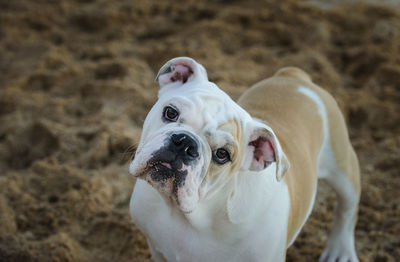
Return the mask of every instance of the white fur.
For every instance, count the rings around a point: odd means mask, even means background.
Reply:
[[[305,87],[300,86],[298,91],[309,98],[316,104],[323,123],[323,133],[324,137],[320,152],[318,158],[318,178],[326,178],[330,174],[329,170],[336,168],[336,164],[330,144],[330,139],[328,118],[325,106],[323,102],[319,96],[313,91]]]
[[[282,261],[284,257],[286,246],[287,221],[289,213],[289,194],[286,184],[278,182],[275,175],[276,171],[276,165],[272,164],[262,172],[249,172],[243,169],[238,174],[231,174],[235,177],[230,184],[225,184],[221,181],[216,181],[223,187],[218,190],[218,194],[207,196],[208,187],[200,189],[199,195],[205,197],[200,199],[195,210],[185,215],[173,205],[170,200],[163,197],[153,188],[141,179],[137,180],[131,200],[131,214],[135,223],[147,237],[153,254],[153,259],[164,258],[168,261]],[[158,103],[163,106],[171,102],[186,107],[181,112],[187,126],[197,133],[211,132],[220,138],[209,141],[219,147],[226,140],[233,139],[230,134],[221,130],[217,130],[218,124],[235,115],[246,122],[254,123],[248,114],[234,103],[226,94],[217,89],[211,94],[195,87],[190,91],[178,88],[162,94]],[[154,122],[145,125],[139,153],[150,152],[157,147],[148,141],[154,142],[154,137],[164,137],[164,130],[160,129],[155,135],[148,131]],[[224,114],[220,114],[220,118],[211,117],[220,107],[233,108],[229,110],[223,109]],[[153,108],[146,120],[159,117],[152,113],[161,111]],[[130,169],[133,174],[137,163],[132,163]],[[207,111],[203,108],[207,100]],[[209,85],[212,90],[216,87]],[[138,159],[147,159],[139,156]],[[200,141],[206,142],[199,137]],[[149,149],[146,148],[149,143]]]
[[[279,161],[258,172],[251,172],[242,164],[233,174],[218,174],[216,178],[205,182],[198,186],[197,179],[203,179],[197,173],[202,169],[208,170],[209,162],[203,163],[189,171],[188,180],[178,197],[188,200],[189,212],[182,212],[185,207],[178,208],[171,198],[166,197],[142,179],[138,179],[131,199],[130,210],[135,223],[146,236],[154,259],[160,261],[283,261],[285,255],[287,228],[289,212],[289,192],[286,184],[278,181],[276,176],[289,168],[280,164],[280,160],[285,157],[273,132],[268,126],[255,120],[214,84],[208,81],[202,67],[193,60],[184,61],[177,59],[182,63],[196,67],[192,71],[199,74],[189,78],[185,84],[179,81],[172,82],[168,75],[168,66],[162,67],[159,79],[161,87],[158,100],[146,118],[136,157],[130,167],[130,173],[136,174],[153,152],[158,149],[170,131],[184,130],[192,135],[200,142],[201,154],[208,162],[211,158],[211,151],[230,143],[231,147],[246,147],[250,149],[248,145],[250,137],[254,130],[262,127],[268,131],[277,144]],[[228,130],[219,126],[231,119],[238,119],[247,135],[242,144],[238,144]],[[162,109],[168,105],[173,105],[180,113],[181,123],[163,123],[161,119]],[[193,195],[198,190],[198,198],[186,197],[185,191]]]
[[[143,180],[137,181],[130,205],[131,215],[135,223],[147,236],[154,251],[153,258],[158,262],[157,257],[162,257],[169,261],[223,261],[283,261],[286,241],[287,223],[289,212],[289,198],[287,186],[283,183],[278,183],[274,186],[267,186],[269,178],[274,176],[274,166],[263,174],[264,183],[257,183],[261,185],[248,193],[254,193],[259,195],[256,204],[252,203],[253,210],[242,210],[247,211],[253,211],[251,223],[246,223],[231,225],[227,224],[225,211],[221,210],[211,218],[204,216],[212,214],[207,208],[208,203],[200,203],[196,212],[187,217],[171,207],[161,195]],[[249,177],[254,175],[256,174],[248,174]],[[259,208],[254,208],[255,204]]]

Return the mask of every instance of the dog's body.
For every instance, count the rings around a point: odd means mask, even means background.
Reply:
[[[154,261],[284,261],[287,247],[292,244],[312,210],[316,194],[318,178],[325,178],[337,193],[339,203],[335,213],[334,227],[320,261],[358,261],[354,245],[354,232],[360,189],[358,162],[349,140],[344,120],[336,103],[331,96],[313,83],[306,73],[296,68],[284,68],[272,77],[257,84],[242,95],[237,104],[208,80],[204,68],[190,58],[178,58],[172,60],[161,69],[159,100],[147,117],[137,155],[130,168],[131,173],[143,178],[137,181],[131,200],[131,214],[136,224],[147,237]],[[167,114],[168,122],[151,125],[158,113],[174,100],[189,104],[187,111],[195,111],[194,116],[179,115],[183,121],[169,121],[174,114]],[[193,137],[190,141],[183,140],[185,153],[180,153],[179,144],[170,136]],[[220,148],[228,148],[229,161],[223,163],[219,157],[225,154]],[[169,173],[176,166],[177,173],[185,171],[183,176]],[[197,151],[188,155],[187,150]],[[171,155],[173,160],[165,160]]]

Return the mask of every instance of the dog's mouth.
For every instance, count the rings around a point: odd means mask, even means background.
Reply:
[[[159,192],[161,196],[175,203],[183,213],[187,214],[193,210],[193,206],[191,204],[194,200],[198,199],[198,185],[190,174],[187,166],[182,165],[177,170],[176,164],[163,161],[149,161],[141,172],[136,173],[136,177],[144,180]]]
[[[151,162],[149,161],[143,168],[134,174],[135,177],[144,179],[147,174],[155,172],[160,172],[167,173],[172,172],[172,168],[170,163],[159,161],[155,161]]]
[[[155,172],[161,172],[167,176],[168,177],[169,177],[171,172],[173,171],[170,163],[159,161],[155,162],[148,162],[144,168],[138,173],[134,176],[141,178],[144,178],[147,174]]]
[[[166,194],[167,196],[172,197],[177,201],[177,196],[179,188],[182,188],[185,184],[185,180],[187,176],[188,171],[182,168],[177,170],[172,163],[161,161],[152,161],[147,163],[146,167],[139,174],[137,177],[145,180],[152,186],[162,193]]]
[[[145,181],[156,190],[165,201],[170,205],[176,206],[183,213],[187,214],[195,209],[200,197],[200,187],[202,179],[202,174],[204,170],[204,162],[201,156],[195,159],[190,159],[185,155],[182,156],[178,153],[163,147],[153,150],[147,149],[146,147],[139,152],[131,163],[128,171],[134,176]]]

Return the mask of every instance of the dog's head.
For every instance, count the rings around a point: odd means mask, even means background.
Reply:
[[[280,145],[273,131],[265,124],[254,119],[225,93],[214,84],[208,80],[206,71],[204,67],[191,58],[180,57],[168,61],[159,71],[157,79],[161,87],[158,100],[149,113],[144,123],[142,135],[135,157],[130,166],[130,173],[137,177],[144,179],[160,192],[162,196],[172,200],[184,213],[189,213],[194,210],[200,201],[222,191],[226,184],[233,181],[234,177],[242,172],[256,172],[266,169],[271,163],[276,163],[276,167],[274,179],[280,180],[288,166]]]

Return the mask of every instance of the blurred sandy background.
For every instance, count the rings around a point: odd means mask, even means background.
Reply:
[[[176,56],[192,56],[207,68],[211,79],[235,99],[252,84],[271,75],[281,66],[296,65],[309,72],[316,83],[328,89],[338,101],[349,125],[351,138],[360,160],[363,190],[356,234],[356,245],[361,261],[400,261],[400,176],[400,4],[397,0],[378,1],[364,1],[363,5],[355,1],[290,0],[284,1],[213,1],[175,0],[171,1],[105,0],[0,0],[0,261],[149,261],[150,256],[144,239],[129,217],[128,204],[134,181],[128,174],[128,162],[139,139],[144,117],[156,99],[157,86],[153,81],[159,67],[167,60]],[[322,183],[314,212],[298,239],[288,252],[288,261],[316,261],[325,246],[335,198],[330,189]]]

